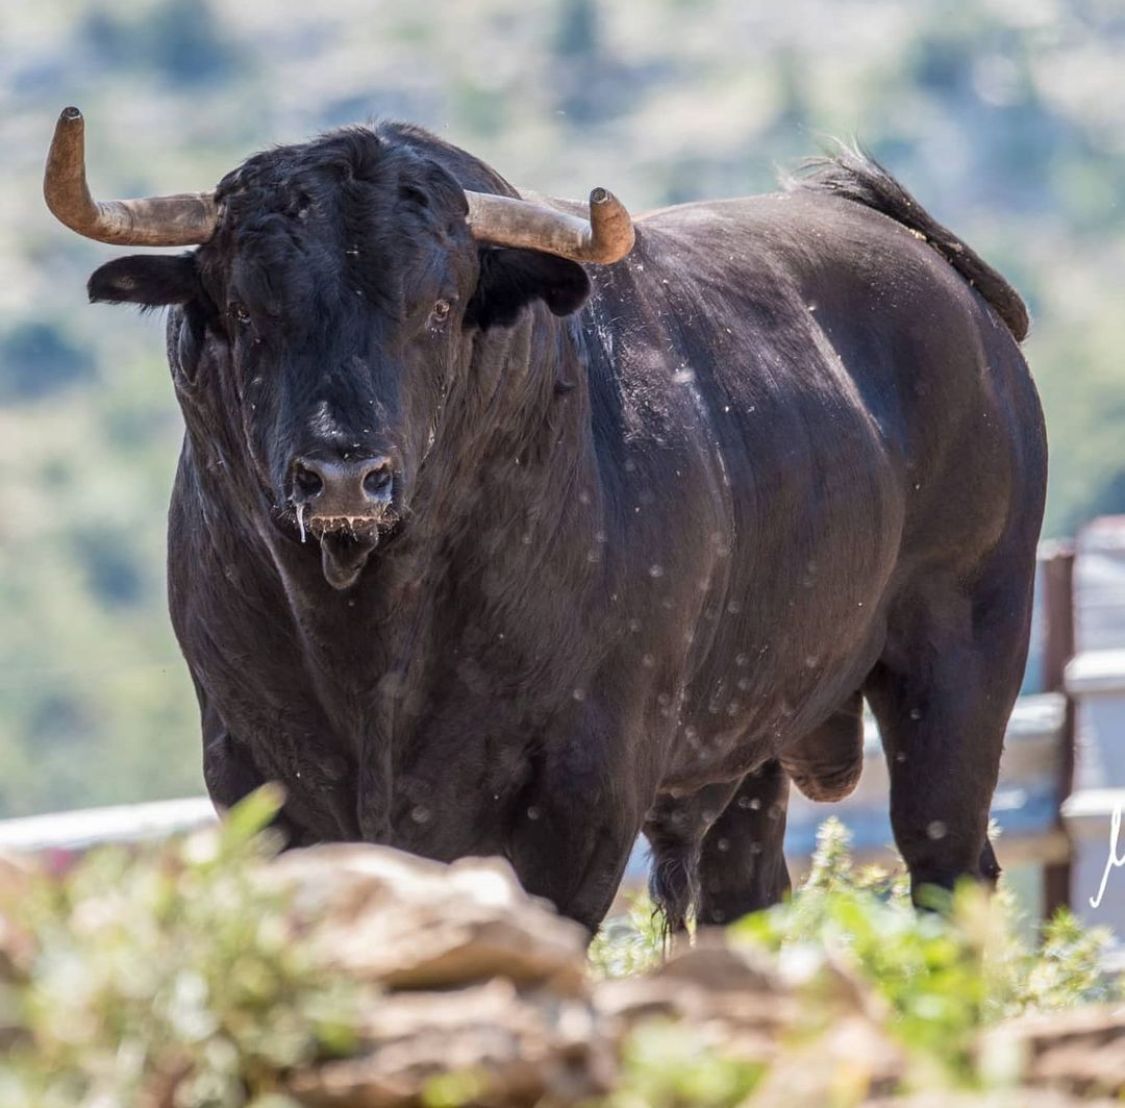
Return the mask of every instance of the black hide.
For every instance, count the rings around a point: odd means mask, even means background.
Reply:
[[[187,429],[169,517],[171,615],[201,701],[206,781],[216,803],[229,806],[262,780],[279,779],[288,790],[283,823],[293,843],[366,838],[441,859],[497,853],[511,860],[525,886],[592,928],[606,913],[639,830],[655,849],[654,891],[676,926],[690,909],[717,923],[775,900],[789,884],[781,851],[790,777],[811,796],[832,800],[853,788],[861,761],[861,698],[877,713],[890,763],[894,833],[917,886],[997,873],[985,830],[1005,725],[1022,673],[1047,462],[1039,402],[1016,341],[1027,321],[1012,289],[870,161],[844,153],[780,195],[672,207],[638,221],[636,250],[621,264],[588,270],[543,254],[476,246],[468,235],[462,188],[512,192],[487,166],[415,128],[354,129],[254,157],[221,184],[222,225],[193,256],[113,261],[90,279],[93,298],[170,305],[168,354]],[[299,519],[294,474],[305,459],[390,458],[394,482],[385,513],[364,521]]]

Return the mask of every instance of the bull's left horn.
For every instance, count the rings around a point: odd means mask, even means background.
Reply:
[[[635,235],[631,217],[622,203],[606,189],[599,188],[590,193],[589,220],[558,211],[536,202],[490,194],[466,191],[469,209],[468,222],[475,238],[495,244],[540,250],[578,262],[610,264],[624,258],[634,246]]]
[[[219,212],[212,192],[122,200],[97,201],[91,196],[86,179],[84,149],[84,119],[78,108],[68,107],[60,115],[48,156],[44,180],[44,197],[51,212],[65,225],[85,237],[112,244],[154,246],[178,246],[199,244],[207,241],[215,230]]]

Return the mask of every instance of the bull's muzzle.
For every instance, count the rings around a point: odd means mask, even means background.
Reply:
[[[296,507],[303,507],[305,519],[314,530],[333,530],[346,525],[377,524],[389,510],[393,500],[395,476],[392,460],[385,455],[343,458],[325,458],[303,457],[293,462],[291,499]]]
[[[336,589],[347,589],[357,580],[379,539],[380,529],[394,522],[396,469],[391,458],[385,455],[320,457],[302,456],[290,464],[289,499],[294,509],[303,542],[310,534],[320,542],[324,577]]]

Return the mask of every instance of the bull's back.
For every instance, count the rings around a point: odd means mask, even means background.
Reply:
[[[905,229],[877,213],[825,197],[787,196],[672,208],[641,221],[634,256],[598,284],[596,313],[615,320],[613,369],[621,393],[647,395],[650,410],[678,414],[677,432],[722,479],[686,493],[670,481],[671,497],[698,495],[714,500],[722,545],[684,664],[682,726],[697,738],[682,772],[709,773],[725,758],[732,773],[747,756],[747,736],[774,750],[817,724],[857,687],[880,653],[888,605],[932,557],[972,559],[997,541],[1027,471],[1028,377],[1012,337],[947,263]],[[669,420],[632,434],[667,442]],[[658,469],[659,448],[647,463]]]

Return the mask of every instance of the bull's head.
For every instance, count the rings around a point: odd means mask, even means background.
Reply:
[[[129,256],[104,264],[89,279],[91,300],[178,307],[170,329],[170,357],[182,399],[198,388],[209,388],[276,528],[303,542],[307,533],[321,544],[324,576],[337,589],[353,584],[381,535],[400,520],[451,378],[466,364],[472,333],[513,324],[530,301],[541,300],[558,316],[580,307],[590,287],[580,262],[611,263],[626,255],[634,242],[631,220],[622,205],[604,189],[591,194],[588,221],[539,203],[462,188],[449,169],[409,142],[387,143],[368,127],[341,131],[306,145],[277,149],[252,157],[210,193],[99,202],[89,195],[84,169],[84,121],[78,109],[68,108],[60,116],[47,165],[44,193],[51,211],[73,231],[106,243],[152,246],[198,245],[201,249],[181,256]]]

